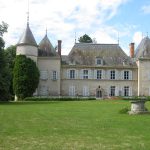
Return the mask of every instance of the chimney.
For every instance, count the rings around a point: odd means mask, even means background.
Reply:
[[[130,57],[133,58],[134,58],[134,43],[130,43],[129,45],[130,51]]]
[[[62,41],[60,40],[58,40],[58,53],[60,56],[61,58],[61,45]]]

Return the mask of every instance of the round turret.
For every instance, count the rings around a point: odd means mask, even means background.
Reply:
[[[33,35],[30,29],[29,24],[27,24],[27,26],[17,45],[17,48],[16,55],[26,55],[26,56],[31,58],[32,59],[36,62],[37,62],[37,58],[38,54],[37,44]]]

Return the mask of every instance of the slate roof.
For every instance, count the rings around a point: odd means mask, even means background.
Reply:
[[[73,47],[71,51],[68,56],[68,61],[65,57],[61,59],[63,59],[63,62],[65,58],[67,63],[70,63],[68,62],[67,61],[74,62],[76,63],[74,64],[85,65],[95,65],[95,60],[96,58],[100,58],[103,60],[104,64],[104,65],[111,66],[120,66],[127,65],[131,66],[136,64],[132,62],[131,58],[126,55],[126,54],[121,48],[118,44],[102,44],[84,43],[76,43]]]
[[[30,29],[29,24],[27,24],[27,26],[19,41],[18,44],[19,45],[26,45],[37,46],[37,44],[33,35]]]
[[[39,49],[38,52],[39,56],[55,56],[56,54],[56,50],[55,50],[47,36],[47,33],[41,41],[39,45]]]
[[[149,37],[145,37],[145,39],[144,37],[138,46],[135,52],[135,58],[146,57],[150,57],[150,38]]]

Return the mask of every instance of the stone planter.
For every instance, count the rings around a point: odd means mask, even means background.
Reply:
[[[145,104],[146,100],[134,100],[132,101],[131,102],[131,111],[129,111],[129,114],[146,114],[150,112],[145,108]]]

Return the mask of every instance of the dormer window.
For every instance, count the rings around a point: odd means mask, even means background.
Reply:
[[[96,65],[103,65],[103,60],[100,58],[96,58]]]

